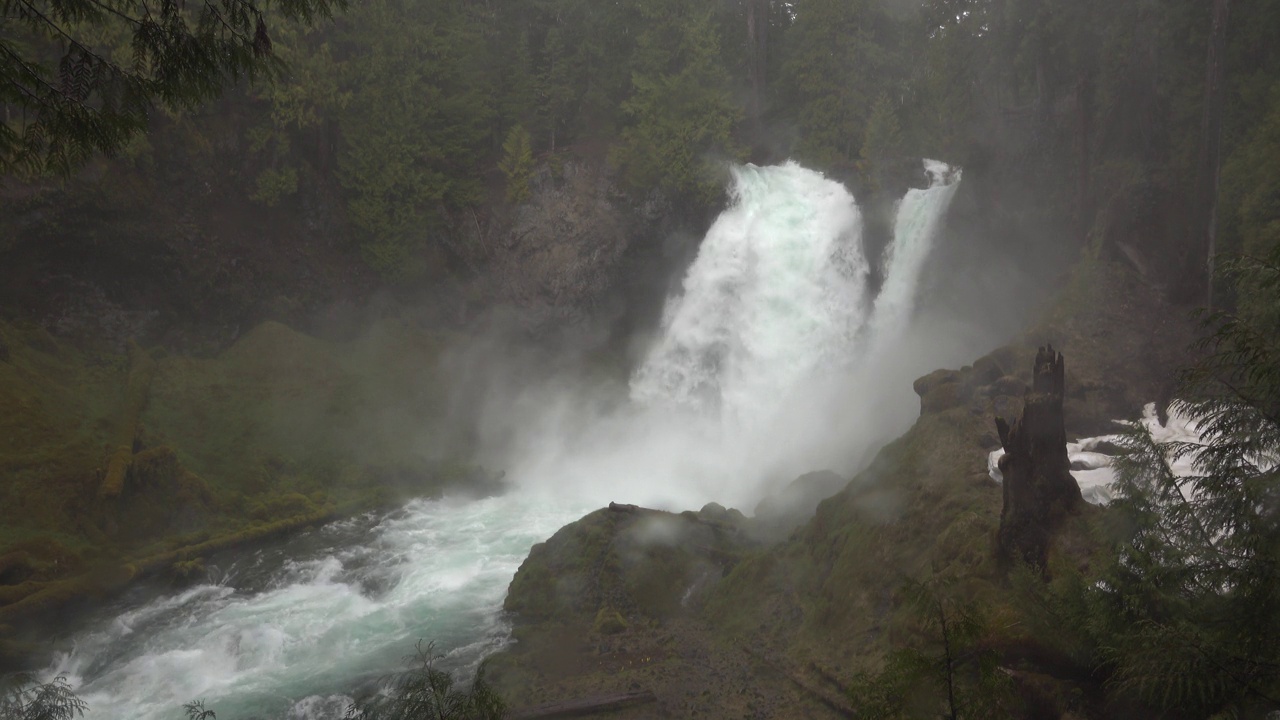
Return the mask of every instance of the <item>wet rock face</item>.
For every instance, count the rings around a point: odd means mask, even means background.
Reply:
[[[944,412],[951,409],[968,406],[975,415],[986,412],[988,399],[1000,406],[1002,397],[1016,395],[1020,397],[1025,386],[1021,381],[1008,375],[1012,361],[1012,351],[1007,348],[1002,348],[975,361],[972,366],[966,366],[960,370],[940,369],[916,380],[912,387],[921,400],[921,415]]]
[[[1063,357],[1050,346],[1040,348],[1034,361],[1032,386],[1024,395],[1023,415],[1011,424],[1000,416],[994,421],[1005,453],[998,464],[1003,477],[1003,505],[998,539],[1001,551],[1007,560],[1026,562],[1040,567],[1044,566],[1050,538],[1065,516],[1078,510],[1083,503],[1079,487],[1070,474],[1063,412],[1065,377]]]
[[[519,208],[509,231],[496,242],[492,273],[499,299],[542,316],[546,322],[578,320],[603,302],[604,297],[614,286],[630,237],[626,215],[613,186],[601,168],[568,162],[554,173],[545,167],[534,180],[530,200]]]
[[[755,508],[754,516],[755,524],[754,532],[764,540],[780,540],[793,530],[812,518],[819,503],[844,489],[849,483],[849,478],[828,470],[807,473],[798,477],[785,487],[761,500]]]

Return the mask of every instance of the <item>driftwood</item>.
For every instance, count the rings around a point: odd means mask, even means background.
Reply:
[[[1066,446],[1063,406],[1065,377],[1063,357],[1050,346],[1039,348],[1034,365],[1032,386],[1024,395],[1023,416],[1011,425],[998,416],[995,421],[1004,453],[998,464],[1003,477],[1003,504],[998,539],[1005,561],[1021,561],[1043,568],[1051,535],[1065,516],[1078,510],[1083,502],[1078,485],[1071,475]]]
[[[657,701],[653,691],[645,690],[636,692],[594,696],[572,700],[547,703],[514,712],[510,717],[514,720],[539,720],[544,719],[582,716],[608,712]]]

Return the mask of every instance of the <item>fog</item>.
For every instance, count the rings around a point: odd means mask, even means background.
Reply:
[[[1020,317],[994,311],[992,294],[958,290],[992,266],[978,244],[960,248],[945,218],[961,182],[961,171],[932,162],[930,187],[910,190],[897,204],[894,237],[882,257],[864,257],[863,220],[855,199],[842,185],[793,163],[766,168],[734,167],[730,204],[705,235],[698,254],[666,301],[660,326],[631,340],[634,351],[626,376],[604,372],[592,360],[604,334],[587,327],[554,350],[529,347],[509,326],[496,322],[477,338],[453,349],[442,364],[451,381],[458,421],[474,428],[479,463],[506,471],[506,480],[521,492],[597,506],[614,501],[674,510],[695,509],[712,500],[750,514],[759,501],[805,472],[827,468],[849,478],[869,461],[881,445],[906,429],[919,412],[911,381],[939,367],[959,367],[1009,336]],[[868,286],[873,269],[885,278],[878,289]],[[938,257],[946,257],[947,270],[934,267]]]

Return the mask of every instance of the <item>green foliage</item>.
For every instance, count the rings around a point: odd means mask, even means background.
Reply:
[[[538,77],[539,103],[543,123],[548,132],[549,149],[554,151],[558,132],[567,121],[571,105],[577,94],[572,82],[570,61],[561,30],[554,25],[547,31],[543,46],[543,67]]]
[[[876,31],[884,28],[885,19],[877,3],[867,0],[806,0],[795,4],[796,23],[787,33],[787,52],[782,72],[789,103],[793,105],[795,118],[802,134],[798,150],[801,159],[827,167],[851,163],[856,160],[866,129],[868,114],[874,99],[883,93],[891,66],[891,56],[884,42],[889,38]]]
[[[155,101],[170,109],[187,109],[215,97],[241,78],[254,78],[273,69],[272,42],[266,22],[267,5],[244,0],[207,1],[190,5],[174,0],[164,0],[154,7],[132,0],[108,3],[97,0],[6,0],[0,4],[5,34],[0,39],[0,103],[6,111],[0,126],[0,172],[66,172],[95,153],[115,153],[146,126],[148,112]],[[282,0],[273,6],[283,17],[310,20],[344,6],[342,0]],[[105,39],[124,35],[132,54],[128,62],[117,61]]]
[[[1266,94],[1267,106],[1255,128],[1226,161],[1222,171],[1222,205],[1226,210],[1223,220],[1223,251],[1246,254],[1256,258],[1267,258],[1280,246],[1280,168],[1258,159],[1280,156],[1280,82],[1276,82]],[[1228,278],[1244,314],[1252,316],[1266,315],[1269,307],[1274,309],[1275,287],[1265,282],[1265,274],[1244,272]]]
[[[998,667],[998,653],[982,646],[988,632],[988,620],[976,605],[959,599],[951,580],[936,577],[924,582],[910,581],[902,590],[925,638],[921,646],[897,648],[889,653],[880,673],[858,673],[849,689],[850,698],[859,716],[879,720],[895,720],[911,718],[945,718],[952,720],[1013,716],[1015,702],[1009,677]]]
[[[435,662],[442,657],[434,652],[433,644],[424,645],[419,641],[412,662],[414,666],[390,682],[386,693],[376,694],[354,703],[348,710],[346,716],[350,720],[417,720],[423,718],[443,720],[498,720],[505,716],[505,705],[485,680],[483,664],[478,670],[469,688],[458,688],[453,676],[435,666]]]
[[[46,683],[40,683],[28,674],[17,674],[0,679],[0,720],[70,720],[82,716],[89,707],[73,693],[65,677],[59,676]]]
[[[188,720],[216,720],[216,713],[212,710],[206,709],[202,700],[197,700],[184,704],[183,708]]]
[[[292,167],[286,167],[279,169],[269,168],[260,173],[257,179],[255,192],[251,196],[254,200],[269,206],[273,206],[279,203],[283,198],[293,195],[297,191],[298,177],[297,169]]]
[[[1280,451],[1280,328],[1273,315],[1253,319],[1219,311],[1206,320],[1211,331],[1200,344],[1209,354],[1184,376],[1183,398],[1172,409],[1193,421],[1202,441],[1155,440],[1145,428],[1135,425],[1122,437],[1127,453],[1115,461],[1117,500],[1112,505],[1122,531],[1115,558],[1087,600],[1102,619],[1093,625],[1101,663],[1112,671],[1113,686],[1161,709],[1177,708],[1200,717],[1223,712],[1250,715],[1280,705]],[[1274,257],[1268,262],[1245,259],[1234,264],[1237,271],[1266,277],[1272,289],[1280,276]]]
[[[520,124],[512,127],[503,145],[503,158],[498,167],[507,179],[507,202],[518,204],[528,199],[530,191],[529,184],[533,167],[533,158],[530,135]]]
[[[339,159],[339,178],[348,192],[348,216],[362,238],[361,248],[368,264],[391,280],[406,280],[424,272],[425,254],[433,240],[448,232],[442,224],[449,209],[473,205],[480,200],[481,188],[475,162],[485,138],[492,107],[479,56],[485,47],[477,9],[467,4],[443,2],[434,7],[393,0],[375,0],[353,13],[353,20],[363,25],[360,38],[379,38],[370,48],[363,47],[345,64],[353,94],[350,109],[339,117],[345,147]]]
[[[715,164],[736,157],[731,132],[742,114],[727,88],[727,74],[721,64],[711,9],[708,5],[675,0],[642,3],[639,10],[646,27],[638,37],[632,79],[633,95],[622,104],[630,123],[623,130],[612,156],[630,185],[641,192],[657,188],[676,198],[707,204],[722,190],[723,183]]]
[[[905,142],[897,114],[897,108],[888,95],[882,94],[876,102],[868,120],[861,150],[861,156],[864,162],[864,174],[873,177],[891,161],[901,158],[905,153]]]

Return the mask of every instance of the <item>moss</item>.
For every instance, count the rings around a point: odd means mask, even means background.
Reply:
[[[156,362],[131,339],[128,345],[129,370],[118,423],[112,437],[112,446],[107,459],[105,472],[97,493],[98,502],[114,499],[124,491],[127,476],[134,454],[133,450],[139,434],[139,424],[143,410],[148,400],[151,383],[156,371]]]
[[[397,321],[379,321],[362,337],[340,343],[317,340],[273,322],[257,327],[220,356],[200,359],[129,347],[128,356],[95,354],[57,341],[40,328],[0,323],[8,356],[0,368],[0,478],[0,554],[54,543],[58,553],[28,551],[32,561],[11,563],[8,574],[0,573],[0,603],[42,608],[75,598],[86,585],[18,586],[26,580],[70,582],[90,568],[129,565],[151,568],[154,559],[189,553],[158,567],[197,558],[200,548],[233,546],[348,512],[362,511],[410,496],[438,494],[445,485],[472,483],[479,473],[456,460],[468,450],[447,441],[443,392],[433,372],[442,343],[434,336]]]
[[[596,614],[592,627],[593,632],[604,635],[610,635],[624,632],[629,626],[625,619],[617,610],[607,607],[602,607]]]
[[[193,559],[180,561],[173,563],[169,569],[169,574],[176,579],[183,581],[189,581],[197,578],[202,577],[206,574],[206,569],[203,557],[198,557]]]

